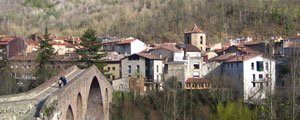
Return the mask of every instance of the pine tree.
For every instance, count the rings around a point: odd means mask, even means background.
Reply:
[[[105,65],[103,60],[100,59],[104,57],[107,55],[103,50],[102,47],[102,42],[99,40],[97,40],[96,33],[96,31],[90,28],[84,32],[84,33],[81,38],[81,42],[80,45],[81,45],[79,49],[76,49],[76,53],[81,56],[79,60],[80,63],[84,63],[80,67],[86,68],[91,66],[95,64],[100,70],[102,70],[101,68]]]
[[[44,32],[44,37],[42,38],[39,37],[38,39],[40,43],[40,47],[38,53],[38,55],[35,61],[37,65],[37,68],[35,72],[36,78],[36,80],[35,81],[31,83],[31,87],[35,87],[39,85],[49,79],[53,74],[50,69],[52,68],[52,64],[51,60],[54,54],[54,49],[53,49],[51,44],[48,43],[52,40],[49,38],[50,34],[48,32],[47,26]]]

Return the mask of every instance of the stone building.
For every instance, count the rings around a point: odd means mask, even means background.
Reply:
[[[0,58],[1,62],[3,60],[7,60],[12,57],[21,53],[25,52],[26,47],[25,44],[24,39],[20,37],[12,36],[4,36],[0,38]]]
[[[184,42],[185,44],[189,44],[193,45],[197,47],[202,51],[206,51],[206,42],[207,44],[206,38],[206,34],[195,24],[193,28],[189,31],[184,34]]]
[[[141,76],[145,77],[145,84],[147,84],[150,86],[155,86],[152,88],[158,89],[162,89],[161,87],[163,83],[163,65],[164,67],[163,61],[161,57],[157,55],[149,53],[138,53],[126,57],[121,60],[121,64],[122,68],[121,73],[122,78],[134,76]]]

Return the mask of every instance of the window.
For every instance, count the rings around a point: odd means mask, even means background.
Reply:
[[[140,71],[140,67],[141,66],[137,65],[137,73],[141,72]]]
[[[128,73],[131,73],[131,66],[128,66]]]
[[[1,55],[0,60],[3,60],[3,57]]]
[[[263,75],[261,74],[259,74],[259,79],[263,79]]]
[[[107,71],[110,71],[110,67],[106,68],[109,70]]]
[[[269,66],[267,62],[266,65],[266,70],[269,70]]]
[[[236,63],[236,67],[240,66],[239,65],[239,63]]]
[[[155,71],[159,72],[159,65],[157,65],[156,68],[157,70]]]
[[[109,78],[107,79],[110,79],[110,75],[106,76]]]
[[[251,70],[254,70],[254,63],[251,63]]]
[[[263,71],[264,69],[263,62],[262,61],[258,61],[256,62],[257,70],[258,71]]]
[[[269,74],[267,74],[265,75],[267,79],[269,78]]]
[[[203,38],[204,37],[200,36],[200,44],[203,44]]]
[[[190,38],[191,37],[187,36],[187,44],[191,44]]]
[[[197,78],[200,77],[200,73],[198,72],[193,72],[193,77]]]
[[[255,87],[255,82],[253,82],[253,87]]]
[[[194,63],[193,67],[194,65],[194,69],[199,69],[200,68],[199,63]]]
[[[227,63],[227,67],[229,68],[229,63]]]
[[[233,63],[229,63],[231,64],[231,68],[233,68]]]
[[[112,76],[112,80],[115,80],[115,76],[113,74]]]
[[[255,74],[253,74],[253,81],[255,81]]]
[[[115,70],[115,67],[112,67],[112,70]]]

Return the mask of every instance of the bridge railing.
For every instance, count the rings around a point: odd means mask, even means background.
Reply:
[[[57,75],[56,75],[42,84],[38,86],[37,87],[32,89],[29,91],[22,93],[8,95],[0,96],[0,102],[15,101],[30,99],[35,95],[46,89],[50,86],[57,82],[58,79],[62,76],[64,76],[69,73],[76,70],[80,70],[79,69],[76,65],[74,65],[69,68],[63,71]]]

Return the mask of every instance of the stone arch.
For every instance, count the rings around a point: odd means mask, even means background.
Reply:
[[[74,120],[74,116],[73,111],[71,105],[69,105],[67,111],[66,120]]]
[[[83,105],[81,93],[78,93],[76,102],[77,108],[76,114],[77,112],[76,116],[77,114],[77,118],[78,120],[82,119],[83,111],[83,107],[82,109]]]
[[[104,118],[103,101],[100,85],[97,77],[94,77],[91,83],[90,88],[88,95],[87,105],[86,114],[86,119],[88,119],[103,120]]]

